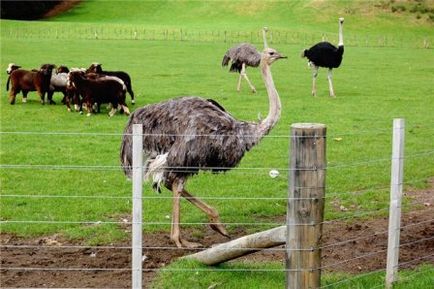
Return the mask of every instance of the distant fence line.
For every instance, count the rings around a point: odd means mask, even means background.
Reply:
[[[163,29],[152,29],[140,27],[106,26],[75,25],[70,27],[55,27],[43,25],[34,25],[36,26],[12,27],[2,27],[1,36],[7,39],[48,39],[119,40],[179,41],[202,42],[229,43],[249,42],[258,44],[262,42],[262,33],[257,31],[213,30],[194,30],[177,28]],[[434,44],[434,38],[432,35],[426,36],[403,37],[387,35],[365,35],[347,34],[345,37],[345,45],[359,47],[385,47],[408,48],[419,48],[432,49]],[[286,30],[269,30],[268,36],[270,44],[301,44],[307,46],[322,40],[329,41],[333,43],[337,43],[337,37],[336,33],[306,32],[301,32]]]

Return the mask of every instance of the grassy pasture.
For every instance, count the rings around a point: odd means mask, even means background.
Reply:
[[[282,264],[276,263],[265,264],[244,263],[226,264],[218,266],[213,270],[208,267],[192,262],[181,261],[168,266],[167,271],[160,271],[158,280],[153,284],[152,288],[167,289],[179,286],[178,284],[187,284],[184,288],[207,288],[214,285],[217,288],[228,289],[233,288],[248,289],[252,288],[256,289],[269,288],[285,288],[285,279],[282,271]],[[349,274],[335,273],[323,274],[321,288],[344,289],[352,288],[357,289],[384,288],[384,274],[380,272],[370,272],[355,277]],[[433,270],[433,266],[425,265],[413,271],[403,270],[400,275],[401,279],[393,288],[398,289],[402,289],[413,288],[417,289],[430,288],[433,279],[429,277]],[[350,281],[342,281],[350,278]]]
[[[68,112],[60,103],[61,95],[55,94],[56,106],[41,106],[35,93],[29,93],[29,103],[22,105],[20,95],[15,106],[8,105],[5,89],[6,75],[4,70],[10,61],[29,69],[38,67],[43,63],[65,64],[71,67],[82,67],[98,60],[106,70],[122,69],[130,73],[137,98],[136,107],[182,95],[196,95],[215,99],[239,119],[256,120],[259,112],[264,117],[267,112],[266,94],[258,69],[248,69],[249,76],[259,92],[252,95],[244,82],[240,94],[235,91],[237,76],[220,67],[221,58],[231,44],[222,42],[178,41],[109,40],[81,39],[75,33],[68,39],[58,40],[54,37],[32,37],[32,31],[18,37],[8,32],[30,27],[28,23],[1,20],[1,86],[0,111],[1,131],[0,138],[1,221],[38,221],[34,223],[1,223],[1,231],[26,236],[60,234],[92,244],[105,244],[129,238],[118,224],[131,211],[131,184],[120,171],[118,157],[121,134],[128,118],[121,114],[109,119],[105,113],[88,117]],[[393,117],[404,117],[406,121],[405,187],[424,187],[426,180],[434,175],[433,157],[434,129],[434,100],[432,96],[434,61],[432,49],[414,49],[411,42],[412,35],[432,37],[426,26],[409,25],[385,15],[375,18],[356,16],[346,17],[345,30],[350,34],[367,36],[375,26],[381,32],[398,35],[398,30],[407,42],[398,47],[374,47],[354,46],[346,47],[343,64],[333,75],[337,99],[329,99],[325,70],[320,70],[317,99],[310,96],[311,74],[305,60],[298,55],[306,45],[277,43],[274,47],[289,57],[274,64],[271,70],[283,105],[281,120],[268,137],[244,157],[239,167],[225,174],[217,175],[202,173],[189,181],[188,189],[198,196],[208,198],[208,202],[219,210],[224,223],[244,223],[248,231],[257,231],[277,225],[273,220],[285,214],[286,207],[289,125],[296,122],[324,122],[328,128],[327,152],[328,156],[326,220],[361,217],[370,218],[387,214],[391,147],[391,126]],[[200,11],[206,7],[198,2],[188,5],[176,1],[177,9],[166,9],[170,3],[158,2],[140,2],[149,17],[137,17],[130,2],[118,2],[125,10],[132,11],[126,19],[117,14],[121,9],[95,1],[54,20],[34,25],[68,30],[72,23],[110,27],[138,25],[143,28],[179,28],[178,23],[194,31],[206,28],[220,30],[236,26],[247,31],[261,27],[268,15],[274,15],[266,25],[284,28],[287,18],[293,30],[321,34],[317,25],[332,22],[322,27],[326,33],[335,34],[335,15],[315,20],[309,17],[316,6],[308,7],[295,0],[290,8],[278,1],[271,8],[282,13],[258,13],[254,21],[247,12],[235,19],[228,11],[240,2],[209,8],[215,13],[199,22],[188,11]],[[170,230],[171,194],[167,190],[159,197],[145,185],[144,222],[163,223],[167,225],[145,225],[145,230]],[[207,222],[202,214],[184,202],[181,222],[192,223]],[[228,200],[221,197],[277,198],[268,200]],[[272,167],[280,170],[280,176],[272,180],[267,174]],[[229,272],[206,279],[208,286],[220,278],[226,278]],[[196,278],[180,277],[182,281],[199,286]],[[98,17],[91,18],[88,13],[96,10],[95,5],[102,8]],[[263,288],[259,280],[245,288]],[[241,273],[234,279],[240,284],[247,275]],[[338,210],[340,205],[345,206],[349,211]],[[241,225],[228,225],[230,231]],[[95,221],[108,222],[94,226]],[[284,10],[291,14],[283,18]],[[173,279],[167,277],[163,274],[161,280]],[[164,289],[171,285],[156,285]],[[180,263],[187,269],[191,265]],[[271,268],[280,267],[271,263]]]

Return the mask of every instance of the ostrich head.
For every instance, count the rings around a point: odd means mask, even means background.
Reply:
[[[276,50],[275,49],[266,47],[263,51],[261,55],[261,63],[264,64],[270,65],[276,61],[276,60],[284,58],[288,58],[287,57],[282,55]]]
[[[338,46],[342,46],[344,45],[343,40],[343,25],[344,19],[345,18],[341,17],[339,19],[339,41]]]

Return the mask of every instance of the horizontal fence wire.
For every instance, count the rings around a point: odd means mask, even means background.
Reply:
[[[335,191],[327,192],[325,197],[321,198],[290,198],[286,197],[286,190],[285,192],[285,196],[279,197],[267,197],[272,192],[263,192],[263,197],[259,196],[254,197],[234,196],[200,196],[201,199],[206,200],[231,201],[236,200],[257,200],[264,201],[306,200],[331,199],[345,195],[361,195],[375,191],[385,191],[390,189],[390,186],[375,185],[364,189],[354,191],[342,192]],[[69,194],[64,195],[52,194],[49,195],[45,194],[0,194],[0,198],[42,198],[77,199],[97,199],[120,200],[118,199],[130,200],[132,196],[100,195],[76,195],[74,191]],[[171,200],[173,197],[169,195],[152,195],[142,197],[143,200]],[[426,178],[403,182],[406,185],[410,185],[426,181]],[[324,188],[294,187],[297,189],[322,189]],[[233,194],[239,190],[229,191],[225,190],[224,193],[229,194]]]
[[[211,167],[205,166],[196,167],[192,166],[184,167],[176,166],[178,167],[166,166],[161,168],[175,172],[189,172],[199,170],[222,171],[228,170],[235,171],[268,171],[272,169],[285,172],[294,171],[311,171],[326,170],[350,167],[358,167],[385,162],[389,163],[390,159],[385,158],[382,159],[359,161],[353,163],[347,164],[329,166],[325,168],[314,167],[310,168],[297,168],[293,169],[287,168],[263,167],[234,167],[215,166]],[[108,165],[104,166],[98,165],[53,165],[23,164],[0,164],[0,169],[27,169],[50,170],[83,170],[106,171],[112,171],[124,169],[133,169],[129,166],[122,166]],[[434,155],[434,150],[432,151],[427,151],[414,153],[406,156],[402,159],[409,159],[423,157],[430,155]]]
[[[390,186],[375,185],[364,189],[354,191],[342,192],[336,191],[326,192],[326,196],[322,198],[290,198],[286,197],[286,190],[285,192],[285,196],[279,197],[267,197],[272,192],[265,192],[261,195],[255,197],[235,196],[205,196],[200,196],[201,199],[208,200],[218,200],[220,201],[225,200],[229,201],[236,200],[259,200],[264,201],[271,200],[269,201],[290,200],[304,200],[333,199],[346,195],[361,195],[375,191],[377,192],[389,190]],[[75,199],[79,198],[88,199],[111,199],[116,200],[121,199],[130,200],[132,196],[103,195],[76,195],[74,191],[69,194],[64,195],[52,194],[48,195],[44,194],[0,194],[0,198],[58,198],[63,199],[68,198]],[[142,200],[157,200],[172,199],[173,197],[169,195],[162,195],[143,196]],[[425,182],[427,178],[422,178],[402,183],[406,185],[413,185],[421,182]],[[294,187],[298,189],[323,189],[321,188],[298,187]],[[233,194],[239,190],[229,191],[225,190],[224,193],[229,194]]]
[[[141,40],[158,41],[197,42],[228,43],[234,43],[247,42],[255,44],[262,44],[262,32],[258,30],[253,31],[231,30],[211,30],[176,28],[157,28],[151,29],[141,26],[123,24],[100,25],[102,24],[36,22],[28,23],[22,22],[19,27],[10,27],[3,25],[1,35],[3,39],[48,39],[81,40],[93,40],[97,41],[110,40],[128,40],[137,41]],[[403,48],[416,48],[433,49],[434,37],[429,34],[422,36],[404,36],[372,34],[359,34],[352,33],[345,36],[346,47],[380,47]],[[284,29],[273,29],[269,28],[268,35],[270,45],[301,45],[305,46],[323,40],[337,42],[337,33],[321,32],[309,32]]]
[[[429,258],[434,257],[434,254],[429,254],[431,255],[424,256],[417,258],[411,260],[406,262],[401,262],[397,265],[401,267],[402,267],[402,266],[410,264],[415,262],[418,261],[424,260]]]
[[[63,131],[49,131],[51,132],[43,131],[0,131],[0,135],[31,135],[54,136],[121,136],[125,135],[132,136],[132,133],[115,132],[85,132]],[[391,128],[386,129],[376,128],[375,129],[361,130],[356,130],[344,132],[330,132],[325,136],[314,136],[317,137],[324,137],[332,140],[337,137],[347,136],[370,135],[374,136],[381,135],[390,135]],[[415,124],[412,126],[406,126],[407,131],[427,132],[429,133],[434,132],[434,128],[427,125],[431,124],[424,123],[425,124]],[[154,133],[150,134],[144,133],[143,136],[192,136],[192,135],[176,134]],[[263,138],[281,138],[288,139],[292,136],[288,134],[271,134],[263,136]],[[208,136],[212,137],[219,136],[232,136],[234,135],[210,134],[193,135],[195,136],[200,136],[204,137]],[[255,137],[252,135],[241,135],[248,137]],[[296,136],[302,139],[303,136]]]
[[[128,250],[132,249],[132,246],[103,246],[96,245],[94,246],[88,245],[18,245],[0,244],[0,248],[29,249],[86,249],[103,250],[112,249]],[[229,251],[233,250],[237,251],[241,250],[249,251],[253,251],[274,252],[299,251],[307,251],[311,252],[313,249],[312,247],[306,248],[300,248],[294,249],[282,247],[267,248],[253,247],[246,247],[238,248],[225,248]],[[208,247],[204,246],[194,248],[190,248],[171,246],[142,246],[142,250],[169,250],[176,251],[180,250],[195,251],[204,250],[213,248],[213,246]],[[363,240],[375,236],[388,233],[384,231],[369,235],[327,245],[320,246],[313,248],[316,250],[329,248],[333,246],[339,246]],[[434,237],[428,237],[423,239],[407,242],[399,245],[403,247],[434,240]]]
[[[67,221],[45,220],[1,220],[0,224],[51,224],[53,225],[64,224],[98,225],[115,224],[119,224],[130,225],[134,224],[153,225],[151,226],[160,225],[165,226],[172,225],[172,222],[131,222],[125,219],[125,221],[105,221],[95,220],[77,221],[71,220]],[[214,225],[221,224],[229,226],[241,226],[239,225],[248,226],[282,226],[286,223],[270,222],[224,222],[220,223],[206,222],[179,222],[176,224],[183,225],[195,225],[199,226],[206,225]],[[314,226],[322,224],[328,224],[344,220],[349,217],[344,217],[340,218],[337,218],[333,220],[320,222],[316,223],[291,223],[290,226]],[[434,218],[429,220],[426,220],[416,223],[409,224],[401,227],[402,229],[427,223],[434,222]],[[370,212],[365,212],[358,214],[355,216],[349,216],[352,218],[368,215],[382,210],[386,211],[388,208],[378,210],[374,210]]]
[[[279,269],[267,268],[222,268],[215,267],[211,268],[143,268],[141,272],[230,272],[294,272],[304,272],[319,269],[287,269],[283,268]],[[5,267],[1,266],[0,270],[21,271],[84,271],[82,272],[91,271],[131,271],[131,268],[66,268],[58,267],[54,268],[40,267]]]

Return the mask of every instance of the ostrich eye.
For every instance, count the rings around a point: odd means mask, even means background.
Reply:
[[[273,55],[274,55],[274,52],[271,52],[268,54]]]

